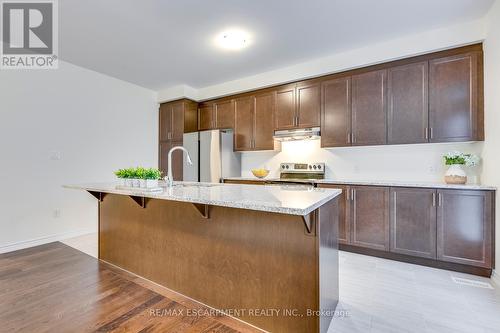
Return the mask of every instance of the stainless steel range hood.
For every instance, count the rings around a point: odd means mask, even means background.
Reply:
[[[275,130],[273,138],[278,141],[284,141],[307,140],[320,139],[320,127],[315,127],[311,128],[296,129],[288,130]]]

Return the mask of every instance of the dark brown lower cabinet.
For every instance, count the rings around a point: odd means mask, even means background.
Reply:
[[[491,268],[492,264],[493,232],[492,233],[494,191],[446,190],[438,190],[437,229],[437,256],[438,260],[482,267]]]
[[[372,186],[351,186],[350,203],[351,229],[351,244],[357,246],[388,251],[389,249],[389,188]]]
[[[390,239],[390,251],[392,252],[415,256],[434,259],[436,258],[436,189],[407,188],[391,188]]]
[[[349,186],[336,186],[334,187],[342,189],[342,194],[340,196],[338,201],[339,209],[339,222],[338,224],[339,228],[338,235],[338,239],[339,243],[344,244],[351,244],[350,229],[350,196],[347,195],[351,193]]]
[[[490,276],[494,262],[494,228],[495,212],[494,208],[495,192],[490,191],[447,189],[362,186],[320,184],[319,187],[328,188],[340,188],[343,192],[339,201],[340,222],[339,220],[339,244],[344,245],[341,249],[398,260],[481,275]]]
[[[172,147],[178,146],[182,146],[183,142],[176,142],[166,141],[159,143],[159,157],[160,155],[159,164],[159,168],[162,173],[162,177],[167,176],[168,162],[168,153]],[[183,181],[183,152],[180,150],[175,150],[172,155],[172,165],[173,179],[176,181]]]

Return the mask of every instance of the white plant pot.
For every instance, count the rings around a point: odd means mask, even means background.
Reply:
[[[445,182],[449,184],[465,184],[467,181],[467,175],[463,168],[463,166],[459,164],[453,164],[452,166],[451,164],[445,174]]]
[[[159,181],[156,179],[147,179],[146,182],[146,188],[157,188],[159,185]]]
[[[147,181],[144,179],[140,179],[139,182],[139,187],[142,188],[146,188],[147,186]]]

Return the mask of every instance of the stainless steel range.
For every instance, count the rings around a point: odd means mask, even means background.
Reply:
[[[315,180],[324,179],[325,173],[325,163],[319,162],[315,163],[280,163],[280,179],[278,180],[271,181],[271,183],[291,183],[304,184],[315,185]]]

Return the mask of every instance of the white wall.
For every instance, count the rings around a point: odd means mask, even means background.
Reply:
[[[306,78],[328,74],[388,61],[473,43],[481,41],[485,38],[485,21],[482,19],[455,25],[444,28],[436,29],[410,35],[403,37],[382,42],[316,59],[294,65],[215,85],[196,89],[186,86],[178,86],[158,92],[159,103],[184,97],[199,100],[203,100],[228,95]]]
[[[318,140],[302,141],[282,142],[281,151],[267,152],[248,152],[242,153],[242,177],[250,176],[252,168],[268,167],[271,171],[270,177],[279,177],[279,162],[323,162],[327,163],[326,177],[344,180],[381,180],[442,181],[445,170],[442,156],[447,152],[456,150],[478,154],[481,153],[482,143],[436,144],[403,145],[389,146],[357,147],[322,149]],[[474,183],[480,172],[480,168],[468,169],[469,181]]]
[[[90,195],[82,191],[63,189],[62,184],[112,180],[114,169],[141,164],[147,166],[157,166],[157,96],[155,92],[61,61],[59,70],[0,71],[0,176],[2,189],[0,193],[0,253],[96,230],[97,220],[97,203]]]
[[[487,36],[484,46],[485,74],[485,136],[486,140],[484,144],[483,155],[485,161],[484,165],[483,178],[486,183],[500,187],[500,159],[499,155],[500,149],[500,1],[497,0],[488,15]],[[496,267],[497,273],[500,269],[500,230],[498,214],[500,214],[500,196],[497,194],[496,209],[497,213],[496,242]]]

